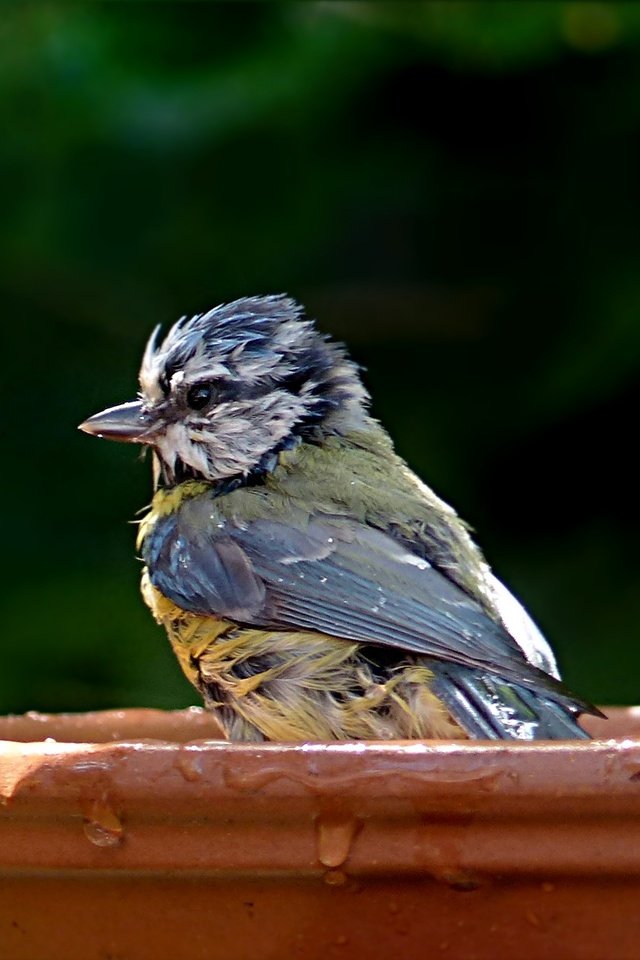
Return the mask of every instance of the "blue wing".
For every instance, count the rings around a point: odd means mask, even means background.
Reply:
[[[453,667],[469,668],[475,678],[487,674],[556,696],[576,710],[591,710],[590,706],[571,696],[560,682],[529,662],[515,639],[472,598],[436,568],[388,534],[346,517],[303,517],[294,511],[287,521],[260,519],[241,524],[226,520],[218,524],[211,520],[211,500],[196,498],[183,504],[177,512],[158,521],[143,545],[143,554],[153,586],[183,609],[199,614],[212,614],[250,625],[290,629],[308,629],[428,657],[449,667],[450,685],[463,684]],[[465,691],[465,697],[475,696],[474,688]]]

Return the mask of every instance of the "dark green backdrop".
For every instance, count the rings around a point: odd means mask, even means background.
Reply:
[[[139,356],[151,327],[240,295],[286,291],[304,301],[323,328],[346,340],[366,370],[375,408],[411,464],[473,524],[494,568],[520,595],[553,641],[571,686],[599,702],[639,702],[639,582],[636,459],[640,353],[640,6],[611,3],[485,3],[472,1],[412,4],[3,3],[0,24],[0,273],[2,320],[2,638],[0,646],[0,711],[85,709],[121,705],[179,706],[197,701],[139,599],[131,520],[150,497],[149,467],[131,449],[92,440],[76,431],[76,423],[103,406],[134,397]]]

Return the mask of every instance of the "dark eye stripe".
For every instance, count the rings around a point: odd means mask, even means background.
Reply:
[[[261,383],[250,385],[238,380],[217,378],[212,381],[199,381],[190,386],[186,395],[186,403],[191,409],[202,410],[213,401],[217,403],[239,400],[252,400],[266,395],[270,389],[269,384]],[[306,381],[306,377],[295,376],[286,379],[273,385],[278,389],[285,389],[296,396]]]
[[[210,382],[200,382],[189,388],[187,395],[187,402],[190,407],[195,410],[201,410],[209,404],[215,395],[215,390],[214,385]]]

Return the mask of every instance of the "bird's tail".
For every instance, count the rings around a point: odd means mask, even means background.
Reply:
[[[600,712],[562,691],[534,690],[522,684],[486,675],[480,671],[454,664],[434,663],[432,667],[435,675],[433,690],[445,704],[456,721],[473,737],[487,739],[515,739],[528,740],[551,739],[590,739],[588,734],[577,724],[578,716],[585,712]]]

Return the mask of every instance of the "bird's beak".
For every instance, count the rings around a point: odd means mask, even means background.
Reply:
[[[157,427],[157,421],[148,411],[144,410],[142,402],[138,401],[133,401],[109,408],[92,416],[79,425],[79,429],[90,435],[122,442],[152,443],[152,436],[155,432],[154,427]]]

